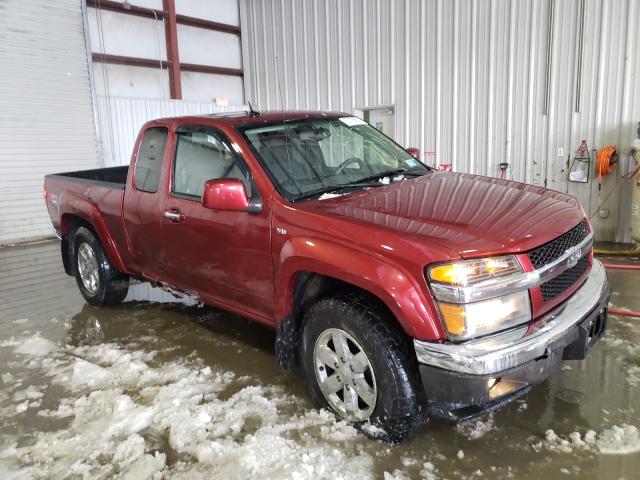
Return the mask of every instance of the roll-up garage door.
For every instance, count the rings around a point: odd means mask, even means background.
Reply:
[[[96,168],[100,162],[96,135],[81,4],[81,0],[2,0],[0,8],[0,245],[47,236],[52,232],[42,195],[44,174],[91,168]]]

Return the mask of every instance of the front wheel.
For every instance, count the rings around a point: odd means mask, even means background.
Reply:
[[[360,426],[370,423],[378,429],[364,428],[363,432],[391,442],[401,442],[413,435],[426,421],[424,400],[418,376],[417,362],[408,338],[384,318],[384,312],[373,306],[370,298],[360,295],[342,295],[320,300],[309,309],[303,320],[300,354],[302,368],[311,398],[320,408],[328,408],[341,418]]]
[[[76,281],[82,295],[88,303],[98,306],[112,305],[120,303],[127,295],[129,283],[128,276],[116,270],[109,260],[99,240],[92,231],[84,227],[79,227],[74,234],[73,243],[73,262]]]

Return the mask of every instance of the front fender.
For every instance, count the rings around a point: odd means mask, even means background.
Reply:
[[[101,213],[97,206],[86,199],[74,194],[71,192],[65,192],[60,195],[59,202],[60,208],[59,212],[60,220],[60,233],[65,235],[69,232],[71,218],[77,217],[90,224],[98,236],[105,251],[111,263],[118,271],[127,273],[126,267],[123,261],[117,245],[107,226]]]
[[[280,266],[276,278],[277,318],[280,319],[292,314],[294,293],[297,274],[301,272],[312,272],[341,280],[365,290],[379,298],[391,311],[409,336],[424,340],[430,340],[442,338],[444,334],[440,321],[433,313],[430,301],[412,276],[385,257],[364,253],[330,241],[313,238],[297,238],[286,241],[280,252]]]

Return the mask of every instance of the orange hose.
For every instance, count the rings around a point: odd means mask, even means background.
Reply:
[[[616,162],[614,157],[617,155],[616,146],[606,146],[597,151],[596,162],[596,175],[598,182],[602,183],[602,179],[608,175],[614,170]]]
[[[616,308],[609,308],[608,311],[610,314],[617,315],[633,317],[640,317],[640,312],[630,311],[620,309]]]
[[[640,270],[640,264],[610,264],[607,263],[603,264],[605,268],[609,269],[624,270]]]

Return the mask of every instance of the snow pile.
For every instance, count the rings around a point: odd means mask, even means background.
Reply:
[[[471,440],[476,440],[482,437],[494,429],[494,415],[492,413],[484,419],[473,420],[457,424],[455,427],[457,432]]]
[[[16,353],[37,357],[43,357],[48,355],[55,349],[55,345],[47,339],[46,339],[36,335],[28,338],[16,347]]]
[[[372,478],[373,459],[357,446],[361,438],[355,429],[327,412],[300,408],[300,400],[287,394],[278,386],[247,385],[248,378],[239,380],[231,373],[203,367],[201,360],[191,358],[181,362],[155,362],[153,353],[127,349],[115,344],[78,347],[59,347],[37,335],[15,342],[13,346],[27,368],[40,370],[54,382],[68,389],[54,408],[38,411],[40,417],[67,419],[63,430],[38,432],[28,444],[17,438],[0,452],[0,471],[18,472],[25,477],[62,478],[67,476],[132,478],[139,479],[167,476],[201,476],[208,479],[261,478]],[[15,394],[14,401],[37,402],[42,401],[43,387],[31,387]]]
[[[23,390],[18,391],[13,394],[14,401],[20,402],[16,407],[16,412],[21,413],[25,411],[29,408],[35,408],[40,407],[44,393],[39,389],[47,387],[36,387],[32,385]]]
[[[617,337],[612,334],[609,334],[602,338],[602,343],[611,348],[619,351],[623,354],[625,358],[629,358],[634,359],[640,356],[640,345],[635,341]]]
[[[426,462],[423,464],[423,468],[420,472],[421,477],[426,480],[435,480],[438,478],[437,475],[437,470],[434,465],[430,462]]]
[[[636,386],[640,384],[640,366],[632,366],[627,370],[627,374],[626,379],[629,384],[633,386]]]
[[[548,429],[545,433],[545,440],[533,445],[534,450],[541,451],[543,447],[550,451],[566,453],[571,453],[575,450],[588,450],[594,448],[596,441],[596,432],[592,430],[587,431],[583,439],[581,434],[578,432],[572,432],[565,438],[555,433],[553,429]]]
[[[635,453],[640,451],[640,435],[636,427],[625,424],[621,426],[614,426],[609,429],[605,430],[598,436],[597,445],[601,454],[626,454]]]
[[[583,437],[579,432],[573,432],[565,437],[556,434],[551,428],[545,432],[545,440],[533,445],[534,450],[539,452],[544,448],[550,451],[566,453],[571,453],[575,451],[597,451],[602,454],[611,455],[635,453],[640,451],[640,434],[636,426],[624,424],[621,426],[614,426],[604,430],[598,434],[592,430],[588,430]]]
[[[384,480],[411,480],[409,476],[408,476],[403,472],[397,469],[396,469],[391,473],[385,471],[383,476]]]

